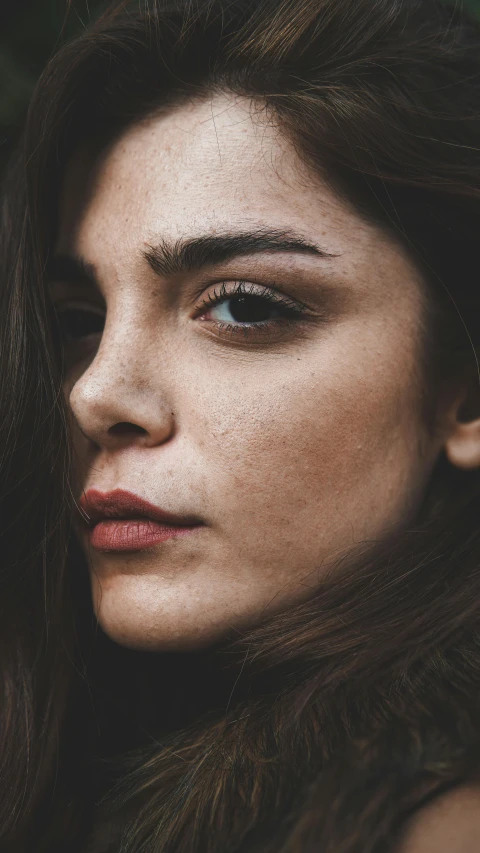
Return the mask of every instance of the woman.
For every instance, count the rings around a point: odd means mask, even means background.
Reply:
[[[479,587],[480,431],[477,237],[480,220],[480,41],[478,28],[464,13],[431,0],[150,1],[115,5],[51,60],[34,94],[22,143],[5,184],[2,227],[2,666],[2,851],[290,853],[417,853],[479,849],[480,702]]]

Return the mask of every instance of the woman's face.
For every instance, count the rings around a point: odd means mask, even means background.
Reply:
[[[127,130],[98,160],[85,148],[73,158],[66,175],[51,283],[64,331],[67,361],[65,392],[71,409],[79,477],[76,498],[88,500],[116,490],[127,491],[194,526],[171,534],[110,495],[99,505],[104,517],[113,509],[131,521],[103,521],[88,533],[79,522],[78,529],[90,569],[94,606],[100,624],[111,638],[127,646],[154,650],[199,648],[312,594],[332,561],[351,549],[372,545],[403,522],[419,503],[440,448],[422,422],[420,361],[422,348],[423,287],[418,272],[399,244],[362,218],[298,160],[294,148],[257,107],[241,99],[220,95],[205,101],[176,108]]]

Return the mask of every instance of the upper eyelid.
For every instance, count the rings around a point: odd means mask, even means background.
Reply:
[[[271,281],[267,284],[263,282],[238,276],[204,280],[194,288],[188,297],[188,303],[191,310],[199,309],[214,303],[220,304],[221,299],[226,300],[235,296],[239,285],[246,288],[246,292],[258,293],[259,296],[271,297],[280,303],[289,303],[292,309],[316,314],[318,309],[314,304],[309,304],[299,297],[278,286],[276,281]],[[61,310],[68,306],[107,313],[107,302],[100,293],[94,293],[89,286],[87,295],[85,288],[69,282],[57,281],[50,283],[50,297],[55,310]],[[219,298],[210,298],[210,294],[219,288],[226,288],[226,292]],[[177,289],[177,295],[181,301],[181,290]]]
[[[212,297],[208,292],[200,304],[199,308],[204,308],[210,304],[215,305],[234,297],[239,294],[254,295],[263,296],[266,300],[277,303],[284,306],[285,308],[290,307],[294,310],[314,313],[314,309],[302,300],[289,294],[283,290],[279,290],[275,284],[268,285],[243,279],[229,279],[216,282],[213,286],[215,288],[219,286],[224,292],[219,295],[214,292]],[[232,290],[228,290],[229,285],[233,286]]]
[[[224,278],[207,281],[202,281],[191,295],[192,301],[198,301],[203,293],[211,287],[224,286],[230,285],[235,288],[240,284],[252,288],[257,288],[260,296],[264,293],[273,293],[280,299],[285,298],[307,307],[303,301],[286,293],[277,287],[275,282],[269,285],[242,277],[233,277],[231,278]],[[106,309],[106,304],[103,298],[94,294],[86,296],[84,289],[69,283],[65,284],[55,282],[49,284],[50,298],[54,304],[59,304],[64,302],[98,306]],[[176,293],[180,295],[178,288]]]
[[[89,282],[82,283],[66,281],[58,278],[59,279],[48,279],[46,282],[46,288],[53,302],[68,300],[105,305],[105,299],[101,291]]]
[[[92,305],[97,307],[106,308],[106,302],[102,295],[90,289],[80,288],[78,286],[67,283],[54,282],[48,284],[48,292],[50,299],[53,304],[66,303],[76,303],[86,305]]]
[[[105,314],[106,310],[103,306],[90,302],[86,303],[84,300],[66,299],[59,299],[53,300],[54,309],[57,311],[72,309],[91,311],[97,314]]]

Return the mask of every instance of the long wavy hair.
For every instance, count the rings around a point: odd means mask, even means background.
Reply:
[[[198,655],[144,655],[117,647],[95,628],[84,561],[70,524],[75,511],[68,413],[62,393],[62,353],[44,277],[57,226],[57,199],[67,158],[84,139],[105,143],[157,108],[226,90],[254,99],[292,142],[306,162],[377,225],[394,233],[422,270],[430,301],[421,371],[425,421],[435,429],[435,405],[443,380],[461,375],[477,377],[480,336],[478,245],[480,222],[480,32],[462,9],[431,0],[141,0],[111,3],[88,29],[52,57],[33,95],[24,133],[3,185],[0,236],[1,268],[0,309],[0,554],[0,851],[33,853],[88,850],[141,853],[381,853],[394,850],[409,816],[432,797],[480,774],[480,472],[455,470],[441,454],[419,512],[392,538],[337,566],[309,599]]]

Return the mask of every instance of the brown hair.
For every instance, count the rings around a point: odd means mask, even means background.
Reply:
[[[468,16],[435,0],[146,0],[111,4],[96,23],[52,58],[34,93],[23,139],[4,186],[1,234],[3,284],[0,294],[1,378],[1,635],[0,850],[81,851],[100,798],[97,841],[113,815],[115,849],[127,853],[228,853],[379,853],[393,849],[407,817],[430,797],[478,774],[480,754],[479,536],[480,474],[455,471],[441,455],[419,516],[391,540],[324,580],[311,600],[271,618],[233,642],[184,662],[183,682],[173,680],[170,656],[143,656],[116,648],[95,631],[83,562],[68,524],[73,512],[67,415],[61,393],[62,358],[51,305],[43,288],[44,272],[56,227],[56,200],[67,157],[83,138],[108,139],[160,106],[226,89],[257,100],[294,143],[302,157],[380,226],[392,230],[421,265],[430,293],[430,322],[424,374],[426,409],[430,414],[439,384],[450,372],[476,367],[480,333],[476,253],[480,218],[480,33]],[[137,736],[139,727],[148,730],[142,744]]]

